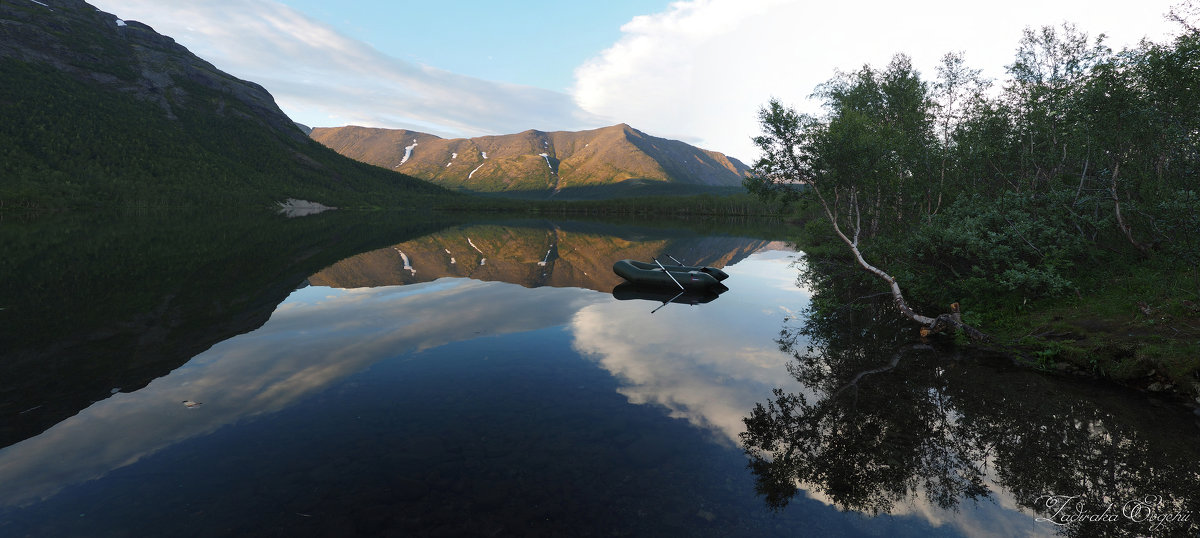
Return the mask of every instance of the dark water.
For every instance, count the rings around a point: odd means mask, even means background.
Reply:
[[[200,233],[194,220],[144,216],[114,218],[112,237],[89,235],[82,223],[5,223],[6,242],[29,253],[6,262],[14,277],[1,306],[4,440],[0,459],[0,536],[430,535],[435,536],[867,536],[1196,535],[1200,435],[1188,410],[1140,395],[1015,368],[1006,360],[920,342],[874,308],[809,308],[838,298],[837,273],[821,274],[785,241],[787,231],[741,224],[690,229],[537,221],[442,226],[395,216],[350,217],[327,214],[302,219],[222,220]],[[614,260],[667,255],[724,267],[730,292],[697,305],[614,298]]]

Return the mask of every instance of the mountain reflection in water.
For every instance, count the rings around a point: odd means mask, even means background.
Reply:
[[[433,232],[397,222],[391,237],[349,215],[323,215],[253,226],[255,243],[235,250],[199,249],[212,235],[199,232],[139,266],[144,283],[132,305],[97,305],[60,344],[45,337],[62,326],[54,321],[25,320],[37,338],[1,332],[17,360],[5,364],[3,415],[44,427],[16,430],[0,461],[0,535],[350,535],[793,536],[798,534],[914,536],[1195,533],[1194,522],[1152,528],[1142,521],[1054,524],[1044,495],[1079,496],[1082,511],[1157,496],[1156,510],[1195,510],[1197,432],[1179,412],[1126,393],[1013,368],[1005,362],[916,343],[887,310],[808,306],[841,305],[860,295],[806,266],[786,244],[758,239],[590,223],[535,221],[448,226]],[[672,300],[665,291],[628,301],[610,265],[619,258],[648,259],[669,254],[690,263],[723,267],[732,276],[719,300]],[[83,356],[94,348],[106,357],[135,356],[159,373],[156,379],[111,359],[68,379],[69,391],[45,376],[73,370],[61,349]],[[145,318],[166,328],[157,339],[100,339]],[[132,287],[108,271],[91,288]],[[54,282],[85,281],[73,266]],[[52,288],[23,273],[17,276],[33,290]],[[193,267],[228,267],[213,279]],[[147,315],[136,308],[143,304],[168,305]],[[24,314],[33,299],[8,303]],[[69,396],[82,387],[94,403]],[[220,237],[246,237],[225,228]]]
[[[574,287],[607,292],[623,281],[611,271],[613,262],[622,259],[648,260],[674,255],[692,265],[722,267],[736,263],[752,253],[768,247],[770,241],[737,237],[707,236],[677,231],[649,232],[645,229],[623,229],[584,223],[539,221],[517,225],[481,224],[454,228],[348,258],[313,275],[308,281],[313,285],[347,288],[413,284],[449,277],[458,277],[486,281],[501,281],[529,287]]]
[[[756,502],[733,439],[745,409],[785,373],[771,337],[782,306],[804,303],[804,292],[790,284],[788,251],[765,250],[766,241],[706,237],[686,232],[618,229],[614,235],[573,233],[557,240],[558,252],[568,252],[578,236],[618,246],[592,255],[610,274],[611,257],[652,255],[668,246],[680,258],[705,244],[735,245],[707,254],[709,260],[738,259],[739,296],[725,312],[673,304],[657,313],[651,325],[644,305],[617,301],[604,289],[520,285],[451,277],[397,286],[339,288],[307,286],[293,292],[257,330],[223,340],[147,386],[103,399],[36,436],[0,450],[0,533],[58,535],[186,530],[198,534],[261,533],[323,534],[348,521],[354,532],[427,534],[441,527],[449,534],[608,534],[607,528],[664,535],[710,527],[709,534],[773,528],[773,517]],[[518,244],[534,244],[527,262],[551,275],[564,273],[571,255],[545,260],[543,246],[520,236],[543,238],[553,228],[537,223],[500,230]],[[429,252],[457,254],[453,244],[434,233]],[[460,237],[484,250],[487,236],[469,227]],[[412,248],[417,275],[432,273]],[[590,266],[568,274],[591,274]]]

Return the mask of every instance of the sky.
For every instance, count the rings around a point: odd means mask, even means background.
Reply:
[[[757,111],[773,97],[806,112],[819,112],[819,103],[809,98],[815,87],[840,71],[853,71],[866,64],[883,68],[896,53],[906,53],[928,81],[934,77],[934,67],[946,52],[962,51],[969,66],[1000,82],[1013,58],[1023,29],[1070,22],[1093,37],[1104,32],[1107,44],[1118,51],[1145,38],[1164,42],[1178,28],[1163,17],[1178,0],[1010,0],[1001,4],[947,0],[820,2],[804,0],[606,0],[602,2],[571,0],[476,1],[344,0],[91,0],[99,9],[150,25],[228,73],[263,85],[293,120],[316,128],[349,125],[411,129],[450,138],[514,133],[526,130],[579,130],[626,123],[651,135],[680,140],[752,163],[759,156],[750,139],[758,134]]]

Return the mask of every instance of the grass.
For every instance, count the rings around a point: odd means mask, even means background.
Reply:
[[[1200,373],[1200,309],[1196,292],[1197,270],[1154,260],[1130,260],[1126,263],[1116,263],[1074,273],[1079,292],[1073,296],[1005,306],[978,319],[999,341],[1010,342],[1024,361],[1037,367],[1080,371],[1141,388],[1157,383],[1191,393]]]

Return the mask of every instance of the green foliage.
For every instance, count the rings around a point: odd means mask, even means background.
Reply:
[[[896,273],[923,303],[971,298],[992,305],[1059,296],[1075,288],[1072,274],[1080,261],[1101,259],[1111,252],[1149,253],[1196,265],[1200,260],[1198,209],[1194,185],[1200,166],[1200,102],[1194,89],[1200,85],[1200,33],[1184,19],[1185,32],[1169,43],[1148,43],[1116,53],[1071,25],[1025,30],[1002,93],[989,97],[977,71],[967,68],[960,53],[947,55],[938,70],[939,80],[930,87],[900,54],[883,71],[866,66],[853,73],[841,73],[816,89],[826,108],[823,117],[804,116],[773,100],[758,115],[764,134],[754,140],[764,154],[745,183],[749,191],[765,200],[818,199],[835,230]],[[800,182],[813,188],[804,191],[790,187]]]
[[[1165,251],[1192,268],[1200,267],[1200,232],[1200,195],[1194,190],[1179,190],[1159,201],[1153,212],[1159,216],[1158,230],[1167,240]],[[1197,279],[1196,297],[1200,299],[1200,279]]]
[[[970,299],[971,304],[985,304],[1061,295],[1074,287],[1067,276],[1074,264],[1085,256],[1087,244],[1077,233],[1071,233],[1070,218],[1062,209],[1039,203],[1041,199],[1014,193],[1008,193],[996,199],[975,195],[960,198],[948,208],[906,235],[893,254],[914,273],[928,268],[953,278],[915,281],[910,287],[927,300],[941,304]]]
[[[811,135],[819,125],[814,118],[800,114],[774,99],[759,112],[759,120],[764,129],[764,134],[754,138],[754,142],[764,154],[753,167],[753,173],[742,182],[748,192],[767,202],[777,201],[786,206],[801,196],[801,186],[810,185],[814,178],[811,161]]]
[[[836,77],[816,90],[826,107],[823,117],[805,116],[773,100],[758,114],[764,134],[755,140],[763,153],[747,189],[764,200],[793,199],[819,204],[801,242],[812,264],[839,268],[837,282],[861,279],[843,242],[854,244],[866,260],[895,277],[910,301],[936,313],[952,302],[961,302],[965,321],[1016,347],[1028,361],[1046,367],[1073,368],[1128,382],[1155,374],[1186,390],[1200,372],[1196,342],[1200,340],[1200,202],[1195,185],[1200,169],[1200,36],[1194,3],[1169,16],[1183,27],[1174,39],[1115,52],[1071,25],[1026,30],[999,94],[981,91],[989,85],[956,54],[946,55],[931,92],[900,56],[882,72],[869,67]],[[822,312],[852,311],[866,294],[814,297],[813,306]],[[813,188],[803,191],[788,188],[800,182]]]
[[[825,99],[826,117],[818,118],[800,114],[773,99],[758,115],[764,134],[754,139],[764,155],[752,168],[752,176],[745,183],[749,191],[768,201],[780,200],[785,204],[800,198],[816,198],[836,230],[847,236],[872,238],[886,228],[900,228],[935,210],[933,201],[942,199],[941,186],[925,182],[937,169],[936,162],[933,103],[928,85],[922,81],[906,56],[897,55],[885,70],[878,71],[866,66],[854,73],[843,73],[818,88],[817,95]]]

